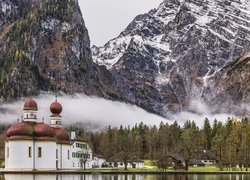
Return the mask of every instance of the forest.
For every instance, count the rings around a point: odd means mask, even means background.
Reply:
[[[218,166],[223,166],[231,164],[232,166],[244,164],[244,167],[248,167],[250,160],[250,124],[248,119],[237,120],[236,118],[228,118],[227,122],[224,124],[215,119],[211,125],[209,119],[206,118],[202,127],[198,127],[194,121],[187,120],[183,126],[180,126],[176,121],[172,124],[169,124],[161,122],[159,125],[149,126],[142,123],[136,125],[132,127],[125,127],[121,126],[118,128],[109,126],[105,129],[101,131],[91,132],[84,131],[84,128],[69,127],[69,129],[77,130],[78,135],[86,140],[90,144],[93,149],[94,153],[102,155],[108,159],[117,154],[122,153],[129,157],[136,157],[142,159],[158,160],[170,153],[178,153],[183,156],[184,160],[188,162],[190,159],[194,158],[195,152],[202,150],[206,150],[215,154],[218,160],[217,161]]]

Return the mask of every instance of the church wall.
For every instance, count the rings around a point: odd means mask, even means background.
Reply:
[[[54,141],[40,141],[36,142],[35,147],[36,167],[36,169],[56,169],[56,142]],[[39,146],[41,149],[41,155],[39,158]]]
[[[9,156],[7,165],[6,169],[10,168],[11,166],[11,169],[25,170],[26,169],[33,169],[33,155],[32,153],[30,158],[29,155],[29,148],[30,146],[33,150],[33,141],[31,140],[21,140],[19,141],[8,141],[9,152]],[[6,155],[7,157],[7,152]]]
[[[62,147],[62,157],[63,157],[62,161],[63,167],[61,168],[65,169],[69,169],[73,168],[72,161],[71,145],[67,144],[63,144]]]
[[[7,140],[5,143],[5,168],[9,168],[9,159],[7,154],[8,154],[7,150],[8,151],[9,144]]]

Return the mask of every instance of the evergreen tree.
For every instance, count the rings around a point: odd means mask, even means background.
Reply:
[[[212,132],[209,120],[206,118],[205,117],[203,131],[204,132],[205,140],[205,146],[206,150],[210,150],[211,148],[211,136]]]

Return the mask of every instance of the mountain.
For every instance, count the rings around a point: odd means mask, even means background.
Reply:
[[[244,58],[244,56],[250,49],[250,0],[164,0],[157,9],[154,9],[147,13],[136,17],[119,36],[109,41],[102,47],[93,46],[92,49],[93,60],[100,65],[104,65],[112,74],[115,80],[114,90],[122,94],[125,99],[149,110],[166,116],[170,112],[192,111],[199,112],[199,104],[193,104],[192,102],[199,101],[206,104],[212,113],[233,113],[237,115],[249,116],[250,112],[247,108],[247,103],[249,106],[249,58]]]
[[[206,100],[211,102],[211,106],[217,107],[215,108],[220,111],[224,111],[227,107],[228,112],[232,112],[237,113],[243,115],[249,116],[250,108],[249,104],[250,100],[250,52],[242,57],[231,63],[222,68],[215,76],[208,81],[210,85],[206,89],[203,93],[203,95]],[[221,106],[217,106],[218,103]],[[215,87],[217,88],[210,88]]]
[[[85,26],[77,0],[18,0],[0,0],[0,100],[11,100],[16,97],[27,96],[34,94],[38,94],[40,90],[47,91],[57,89],[69,93],[83,92],[87,94],[107,97],[114,92],[108,87],[112,85],[113,80],[111,74],[103,67],[97,66],[92,60],[88,32]]]

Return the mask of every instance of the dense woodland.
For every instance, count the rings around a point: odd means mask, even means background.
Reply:
[[[89,142],[93,149],[94,153],[103,155],[107,158],[110,158],[115,155],[121,153],[128,158],[131,157],[137,157],[143,159],[160,159],[170,153],[180,153],[186,161],[190,160],[198,150],[208,150],[214,153],[218,159],[218,165],[229,165],[244,164],[245,166],[249,166],[250,158],[250,124],[247,118],[240,120],[232,119],[228,118],[227,123],[223,124],[215,119],[211,125],[209,120],[205,118],[203,127],[199,128],[194,121],[186,121],[182,128],[176,121],[170,125],[162,122],[159,126],[148,126],[142,123],[138,124],[133,127],[125,127],[121,126],[118,128],[110,126],[104,130],[99,132],[85,132],[83,128],[78,128],[77,133]]]
[[[203,127],[199,128],[194,121],[186,121],[182,127],[176,122],[170,125],[162,122],[159,126],[155,125],[151,127],[142,123],[138,124],[133,127],[126,127],[120,126],[119,128],[110,126],[104,130],[95,132],[89,131],[85,131],[83,126],[74,126],[68,127],[68,130],[76,130],[77,134],[88,142],[92,148],[95,154],[99,154],[108,159],[117,154],[120,154],[124,159],[135,158],[156,160],[161,158],[170,153],[178,153],[182,155],[185,161],[189,161],[194,155],[197,150],[208,150],[214,153],[218,159],[218,165],[229,165],[244,164],[244,166],[250,166],[250,121],[246,118],[239,120],[228,118],[227,122],[223,125],[220,121],[214,120],[212,125],[207,118],[204,121]],[[4,155],[4,144],[5,133],[8,126],[2,124],[0,128],[1,132],[1,142],[0,146],[1,150],[1,158],[3,161]]]
[[[8,24],[4,30],[0,30],[0,45],[4,40],[4,45],[0,46],[0,101],[11,100],[16,97],[27,96],[34,94],[41,89],[46,90],[55,88],[44,79],[39,73],[37,65],[34,62],[37,47],[34,44],[35,40],[41,38],[40,35],[43,30],[41,26],[41,22],[45,21],[48,17],[57,19],[63,22],[72,22],[72,10],[68,7],[74,7],[75,3],[74,1],[64,0],[56,0],[52,1],[46,0],[45,1],[35,2],[31,4],[25,1],[16,2],[17,7],[19,8],[17,14],[9,17],[5,17],[4,23]],[[62,41],[67,44],[73,37],[75,30],[62,33]],[[52,31],[44,30],[50,45],[53,44],[53,39],[56,38]],[[29,90],[25,89],[28,85],[24,85],[29,81]],[[46,47],[46,44],[42,45]]]

